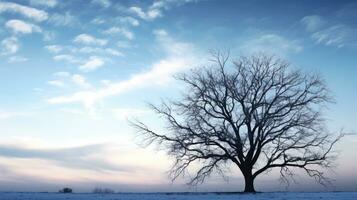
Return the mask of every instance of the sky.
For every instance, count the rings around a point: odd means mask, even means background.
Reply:
[[[209,63],[210,51],[216,49],[230,49],[232,61],[242,55],[250,55],[257,52],[266,52],[288,60],[293,67],[309,72],[319,72],[324,77],[336,101],[325,113],[328,128],[335,133],[341,130],[347,135],[335,146],[339,154],[334,170],[327,173],[335,180],[334,185],[326,189],[303,176],[300,183],[287,187],[279,183],[277,171],[256,179],[256,189],[262,191],[311,191],[334,190],[357,191],[357,163],[354,158],[357,147],[356,125],[357,119],[357,107],[355,103],[357,98],[357,18],[355,1],[308,0],[294,1],[273,0],[269,1],[257,0],[244,1],[214,0],[66,0],[20,0],[8,1],[0,0],[0,191],[55,191],[64,186],[72,187],[76,191],[89,191],[95,187],[109,187],[117,191],[149,192],[156,191],[238,191],[243,189],[243,180],[237,169],[231,168],[228,182],[214,175],[204,184],[197,187],[187,187],[184,183],[185,179],[172,183],[166,174],[173,160],[156,147],[142,148],[140,138],[128,124],[128,119],[138,118],[156,128],[162,128],[162,122],[147,107],[148,102],[156,104],[162,99],[179,97],[183,87],[172,76]]]

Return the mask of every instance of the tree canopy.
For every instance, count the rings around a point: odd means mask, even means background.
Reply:
[[[162,102],[159,106],[151,105],[152,109],[158,114],[163,117],[166,123],[166,129],[164,133],[155,132],[142,122],[138,121],[131,123],[141,133],[148,144],[155,143],[165,148],[168,154],[175,158],[174,164],[170,171],[173,180],[184,173],[194,164],[200,166],[188,183],[194,184],[201,183],[214,172],[223,173],[232,162],[243,174],[245,181],[245,192],[255,192],[254,181],[257,176],[274,168],[280,169],[281,178],[285,180],[294,174],[292,168],[302,168],[306,173],[320,183],[325,183],[327,179],[320,167],[330,167],[334,156],[331,152],[333,146],[339,138],[330,133],[326,128],[322,112],[325,106],[333,100],[323,79],[317,74],[307,73],[291,68],[288,62],[273,56],[258,54],[248,57],[242,57],[230,63],[229,56],[218,52],[213,56],[212,65],[192,70],[177,77],[186,87],[180,99]]]

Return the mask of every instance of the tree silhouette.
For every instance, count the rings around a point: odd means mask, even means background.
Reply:
[[[173,180],[186,173],[190,166],[200,166],[188,183],[193,184],[201,183],[214,172],[223,173],[232,163],[239,168],[245,179],[245,192],[255,192],[254,181],[257,176],[274,168],[280,169],[281,178],[285,180],[294,174],[292,168],[301,168],[311,177],[323,185],[328,180],[321,169],[330,167],[334,156],[331,152],[333,146],[340,137],[335,138],[325,128],[321,111],[332,99],[324,82],[320,76],[315,74],[307,74],[297,70],[290,69],[289,63],[276,57],[259,54],[248,57],[241,57],[229,66],[229,54],[214,53],[213,65],[200,68],[178,76],[177,79],[183,82],[187,87],[180,100],[172,101],[165,101],[159,106],[151,105],[152,109],[165,119],[167,128],[165,133],[156,132],[139,120],[131,123],[142,134],[146,145],[155,143],[166,149],[168,154],[175,158],[174,164],[170,171]]]

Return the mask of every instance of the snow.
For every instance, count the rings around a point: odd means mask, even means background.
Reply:
[[[74,194],[46,193],[7,193],[3,192],[5,193],[0,193],[0,200],[167,200],[171,199],[178,200],[247,200],[257,200],[255,199],[264,200],[292,200],[296,199],[311,200],[357,200],[357,192],[343,192],[321,193],[263,193],[251,194],[207,193],[137,193],[128,193],[106,194],[72,193]]]

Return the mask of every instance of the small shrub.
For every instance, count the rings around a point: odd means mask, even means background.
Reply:
[[[71,193],[74,191],[70,188],[64,188],[58,191],[61,193]]]

